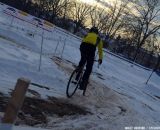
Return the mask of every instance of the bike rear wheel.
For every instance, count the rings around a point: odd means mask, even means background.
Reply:
[[[76,70],[74,70],[71,75],[69,80],[68,83],[66,91],[66,94],[68,98],[72,97],[78,88],[79,87],[79,83],[81,79],[81,75],[80,75],[78,80],[76,81],[75,81],[78,71]]]

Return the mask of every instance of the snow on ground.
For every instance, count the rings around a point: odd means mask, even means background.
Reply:
[[[0,125],[0,130],[7,130],[5,129],[10,130],[48,130],[46,129],[37,128],[27,127],[20,127],[14,126],[14,127],[11,125]]]
[[[30,79],[32,83],[37,83],[48,87],[50,89],[41,88],[31,85],[30,84],[30,89],[39,93],[41,99],[47,99],[47,96],[53,96],[65,100],[66,102],[76,104],[86,108],[93,114],[81,115],[76,115],[59,117],[55,115],[48,117],[48,122],[46,125],[42,124],[37,125],[33,127],[43,127],[51,129],[64,130],[62,129],[75,130],[89,130],[87,129],[96,130],[122,130],[126,127],[146,127],[147,130],[150,127],[156,127],[160,126],[160,77],[154,73],[147,86],[145,83],[151,72],[142,68],[135,66],[135,64],[132,68],[131,64],[107,53],[104,54],[103,64],[98,68],[96,63],[95,63],[86,94],[86,96],[82,96],[80,89],[71,99],[67,99],[65,92],[67,83],[70,75],[73,70],[75,65],[77,65],[80,58],[79,48],[80,40],[56,28],[51,32],[44,31],[25,22],[15,18],[11,26],[11,22],[12,17],[0,12],[0,86],[0,92],[7,94],[13,90],[18,78],[23,77]],[[43,51],[41,67],[39,72],[40,55],[43,32]],[[28,97],[29,93],[27,93]]]

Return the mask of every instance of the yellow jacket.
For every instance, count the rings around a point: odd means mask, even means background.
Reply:
[[[91,33],[93,32],[89,33],[83,38],[82,42],[85,43],[96,45],[96,43],[98,35],[95,33]],[[102,51],[103,47],[103,43],[101,39],[100,40],[98,44],[98,47],[99,59],[102,59],[103,57],[103,49]]]

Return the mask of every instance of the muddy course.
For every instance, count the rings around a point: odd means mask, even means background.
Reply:
[[[30,125],[28,126],[33,126],[39,124],[47,124],[48,120],[47,119],[48,116],[52,116],[55,115],[61,118],[63,118],[63,116],[80,115],[92,114],[90,112],[86,110],[86,108],[76,105],[68,103],[68,102],[63,99],[59,99],[54,97],[48,97],[48,99],[42,99],[38,98],[26,97],[23,104],[22,108],[18,115],[17,122],[16,120],[16,125],[23,124]],[[2,93],[0,93],[0,112],[5,112],[7,105],[8,102],[10,98]]]

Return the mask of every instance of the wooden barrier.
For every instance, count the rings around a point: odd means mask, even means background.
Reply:
[[[25,96],[25,94],[29,86],[30,82],[29,80],[23,78],[19,78],[21,79],[18,79],[14,90],[12,94],[12,96],[8,104],[6,111],[4,115],[4,118],[2,119],[2,123],[14,124],[18,113],[23,103]]]

